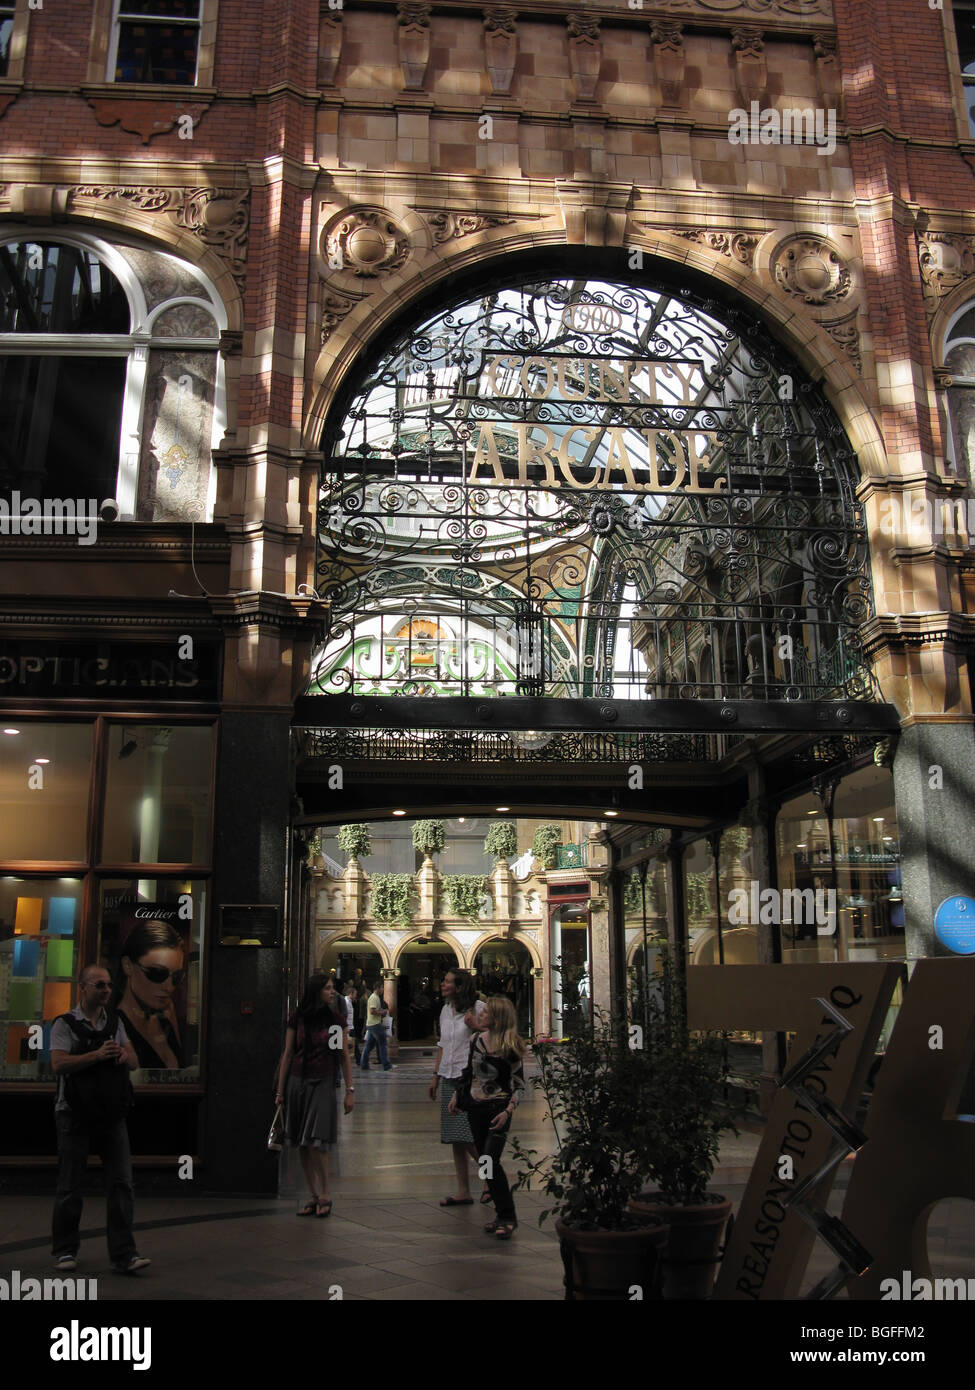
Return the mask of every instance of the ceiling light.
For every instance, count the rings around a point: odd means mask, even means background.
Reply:
[[[19,729],[11,728],[5,728],[2,732],[6,735],[19,735],[20,731]]]
[[[49,758],[42,757],[38,757],[34,760],[36,764],[49,764],[50,760]]]
[[[510,811],[510,806],[497,806],[496,809],[497,812],[506,812]]]
[[[463,817],[459,817],[458,819],[458,823],[460,824],[464,824],[465,822],[465,818]]]
[[[872,818],[875,823],[883,823],[885,818],[882,816],[877,816]]]
[[[615,810],[604,810],[604,815],[608,817],[616,817],[619,813]]]
[[[392,811],[392,815],[397,817],[401,817],[406,815],[405,810],[398,809]]]
[[[796,848],[799,849],[804,849],[807,847],[805,842],[797,844]]]

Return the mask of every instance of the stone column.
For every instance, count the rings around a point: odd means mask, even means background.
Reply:
[[[398,1057],[399,1045],[397,1022],[398,1015],[397,1008],[397,970],[383,969],[383,997],[393,1019],[394,1027],[394,1037],[388,1041],[388,1051],[391,1059]]]
[[[905,953],[908,960],[952,954],[934,937],[934,914],[941,902],[955,894],[972,895],[972,849],[961,828],[971,825],[972,806],[975,802],[975,731],[971,723],[940,719],[913,723],[903,728],[893,761],[894,791],[900,846],[905,917]]]

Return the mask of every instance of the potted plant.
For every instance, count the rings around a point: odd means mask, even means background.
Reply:
[[[578,1300],[630,1300],[638,1287],[643,1298],[658,1297],[658,1260],[668,1232],[664,1224],[632,1209],[631,1200],[640,1189],[644,1174],[634,1156],[649,1120],[645,1107],[651,1080],[647,1054],[629,1046],[628,1029],[619,1019],[609,1024],[599,1012],[592,1030],[564,1041],[536,1041],[534,1048],[542,1073],[533,1083],[543,1090],[558,1142],[556,1154],[542,1158],[513,1139],[513,1151],[519,1163],[516,1187],[526,1186],[533,1177],[541,1180],[541,1189],[555,1201],[539,1215],[540,1224],[554,1213],[565,1272],[566,1299]]]
[[[517,851],[517,829],[514,821],[498,821],[490,823],[484,843],[484,853],[495,858],[496,862],[506,861],[514,857]]]
[[[481,902],[487,888],[487,878],[483,875],[444,875],[443,880],[443,889],[450,903],[452,913],[456,916],[463,917],[478,925]]]
[[[361,823],[352,823],[340,827],[337,834],[337,840],[339,847],[348,857],[350,863],[371,854],[371,833],[368,825]]]
[[[541,862],[543,869],[551,869],[557,866],[557,852],[562,842],[562,835],[560,825],[549,823],[541,826],[536,830],[532,846],[532,855]]]
[[[715,1034],[692,1034],[687,1025],[681,975],[664,953],[659,992],[648,1000],[644,1049],[651,1077],[639,1148],[641,1168],[656,1189],[640,1193],[630,1202],[634,1213],[668,1224],[669,1236],[663,1263],[663,1298],[668,1299],[709,1298],[720,1258],[722,1239],[732,1208],[731,1200],[708,1191],[723,1131],[735,1132],[741,1103],[727,1098],[727,1062],[722,1038]]]
[[[422,819],[414,823],[412,833],[413,845],[427,860],[431,859],[432,855],[440,852],[444,849],[446,841],[446,830],[444,821],[437,819]]]

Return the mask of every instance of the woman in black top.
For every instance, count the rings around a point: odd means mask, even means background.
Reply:
[[[487,1182],[497,1217],[485,1226],[485,1231],[505,1240],[509,1239],[518,1225],[510,1186],[500,1163],[512,1116],[525,1091],[523,1064],[525,1045],[517,1032],[515,1010],[506,996],[493,996],[478,1019],[472,1012],[465,1020],[476,1032],[471,1044],[469,1059],[459,1086],[448,1107],[450,1113],[456,1113],[458,1096],[462,1097],[479,1157],[490,1159]]]
[[[276,1102],[285,1105],[285,1130],[290,1145],[297,1146],[311,1197],[297,1214],[327,1218],[333,1206],[329,1195],[329,1150],[337,1143],[338,1129],[336,1088],[340,1069],[345,1081],[344,1111],[347,1115],[354,1106],[354,1090],[347,1041],[347,1016],[344,1000],[337,994],[334,976],[315,975],[309,980],[297,1010],[288,1017],[284,1049],[279,1066]]]

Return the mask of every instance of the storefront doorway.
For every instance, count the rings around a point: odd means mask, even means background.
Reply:
[[[487,942],[474,959],[475,980],[479,991],[488,996],[496,994],[507,996],[515,1006],[518,1030],[526,1038],[534,1036],[534,980],[531,956],[524,945],[517,941],[498,940]]]
[[[458,964],[456,954],[450,947],[436,943],[414,942],[405,947],[399,957],[399,973],[397,977],[397,1007],[396,1030],[400,1042],[416,1045],[434,1045],[436,1040],[436,1024],[442,1005],[441,986],[444,975]]]
[[[592,1022],[591,946],[589,911],[587,902],[558,903],[551,911],[550,923],[551,999],[551,1030],[554,1037],[575,1037],[588,1030]]]

